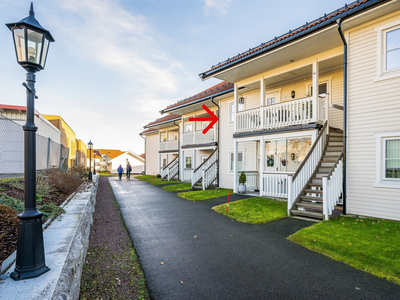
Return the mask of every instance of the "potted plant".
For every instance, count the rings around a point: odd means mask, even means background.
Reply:
[[[245,172],[243,171],[242,171],[239,177],[239,182],[238,193],[243,194],[246,192],[246,187],[245,183],[247,179],[246,178]]]

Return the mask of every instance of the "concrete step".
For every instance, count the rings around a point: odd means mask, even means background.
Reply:
[[[339,157],[342,152],[340,151],[336,151],[329,150],[325,151],[325,153],[324,158],[328,156],[336,156],[336,160]]]
[[[292,209],[291,212],[292,214],[296,216],[300,216],[312,219],[323,220],[323,214],[321,213],[313,212],[302,210],[296,210]]]
[[[310,183],[309,182],[308,187],[318,187],[322,188],[322,183]],[[319,181],[321,181],[320,179]]]
[[[339,147],[343,148],[343,142],[341,141],[330,141],[329,139],[328,146],[329,147]]]
[[[328,172],[317,172],[315,176],[317,178],[327,177],[329,174]]]
[[[330,138],[331,137],[343,137],[343,132],[331,131],[329,133]]]
[[[326,150],[326,152],[341,152],[343,150],[343,146],[331,146],[329,144]]]
[[[334,166],[335,162],[336,161],[331,160],[333,161],[321,161],[321,167],[328,167],[330,168]]]
[[[329,161],[335,162],[339,156],[340,155],[330,155],[329,153],[329,155],[325,153],[326,154],[322,157],[322,161],[326,162]]]
[[[324,167],[325,166],[320,166],[318,169],[317,173],[327,173],[331,171],[332,166]]]
[[[309,189],[308,189],[304,191],[305,193],[312,194],[323,194],[323,190]]]

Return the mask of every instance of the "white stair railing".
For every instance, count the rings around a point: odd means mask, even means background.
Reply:
[[[169,181],[175,177],[178,174],[179,170],[179,159],[175,159],[171,164],[168,170],[168,181]]]
[[[218,159],[212,163],[207,169],[203,169],[202,172],[203,179],[202,182],[202,189],[204,190],[210,186],[217,178],[218,174]]]
[[[198,167],[193,171],[191,179],[192,186],[194,186],[203,176],[203,169],[208,169],[218,158],[218,148],[216,148],[204,162]]]
[[[323,213],[325,221],[329,220],[329,217],[334,209],[335,206],[338,202],[339,198],[343,191],[343,187],[342,183],[343,179],[343,163],[341,159],[343,155],[341,155],[334,168],[330,175],[322,178],[323,190]]]
[[[323,154],[327,139],[327,134],[328,122],[326,121],[317,138],[312,147],[294,175],[293,176],[289,175],[288,178],[288,215],[290,215],[290,210],[295,201],[315,170]]]
[[[170,170],[171,168],[174,164],[179,163],[179,155],[175,157],[171,162],[167,164],[168,165],[162,168],[160,173],[162,181],[163,180],[165,179],[163,178],[167,178],[168,182],[170,179]]]

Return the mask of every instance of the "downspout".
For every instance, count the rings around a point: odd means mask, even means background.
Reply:
[[[145,149],[144,154],[145,152],[144,165],[144,172],[146,175],[146,139],[142,134],[138,134],[144,139],[145,144],[144,147],[145,147],[144,151]]]
[[[348,89],[347,80],[347,43],[342,31],[341,26],[341,19],[337,19],[338,27],[338,31],[342,40],[344,47],[344,60],[343,64],[344,78],[343,77],[344,83],[343,87],[344,91],[343,104],[343,196],[342,194],[343,200],[343,214],[346,215],[347,213],[347,128],[348,124],[347,113],[347,106],[348,108],[347,101],[348,103],[347,94],[347,87]]]
[[[218,138],[217,147],[218,161],[220,157],[220,149],[219,145],[220,139],[220,127],[218,123]],[[219,105],[214,102],[214,97],[212,97],[211,100],[212,103],[218,107],[217,116],[219,121],[220,113],[220,109]],[[219,170],[220,162],[219,160],[217,172],[218,183],[218,187],[219,187],[220,181],[220,174]],[[214,125],[217,126],[217,124]]]
[[[180,137],[181,133],[180,130],[180,126],[174,122],[176,122],[177,121],[173,121],[173,124],[178,127],[178,181],[180,177],[179,170],[180,172],[180,164],[182,157],[181,159],[179,158],[180,154]]]

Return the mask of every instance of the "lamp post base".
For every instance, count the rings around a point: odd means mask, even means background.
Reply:
[[[45,264],[45,260],[43,236],[43,232],[41,219],[43,214],[34,209],[30,211],[25,211],[18,215],[19,221],[18,243],[17,250],[16,266],[14,271],[10,275],[11,278],[17,281],[37,277],[50,270]]]

